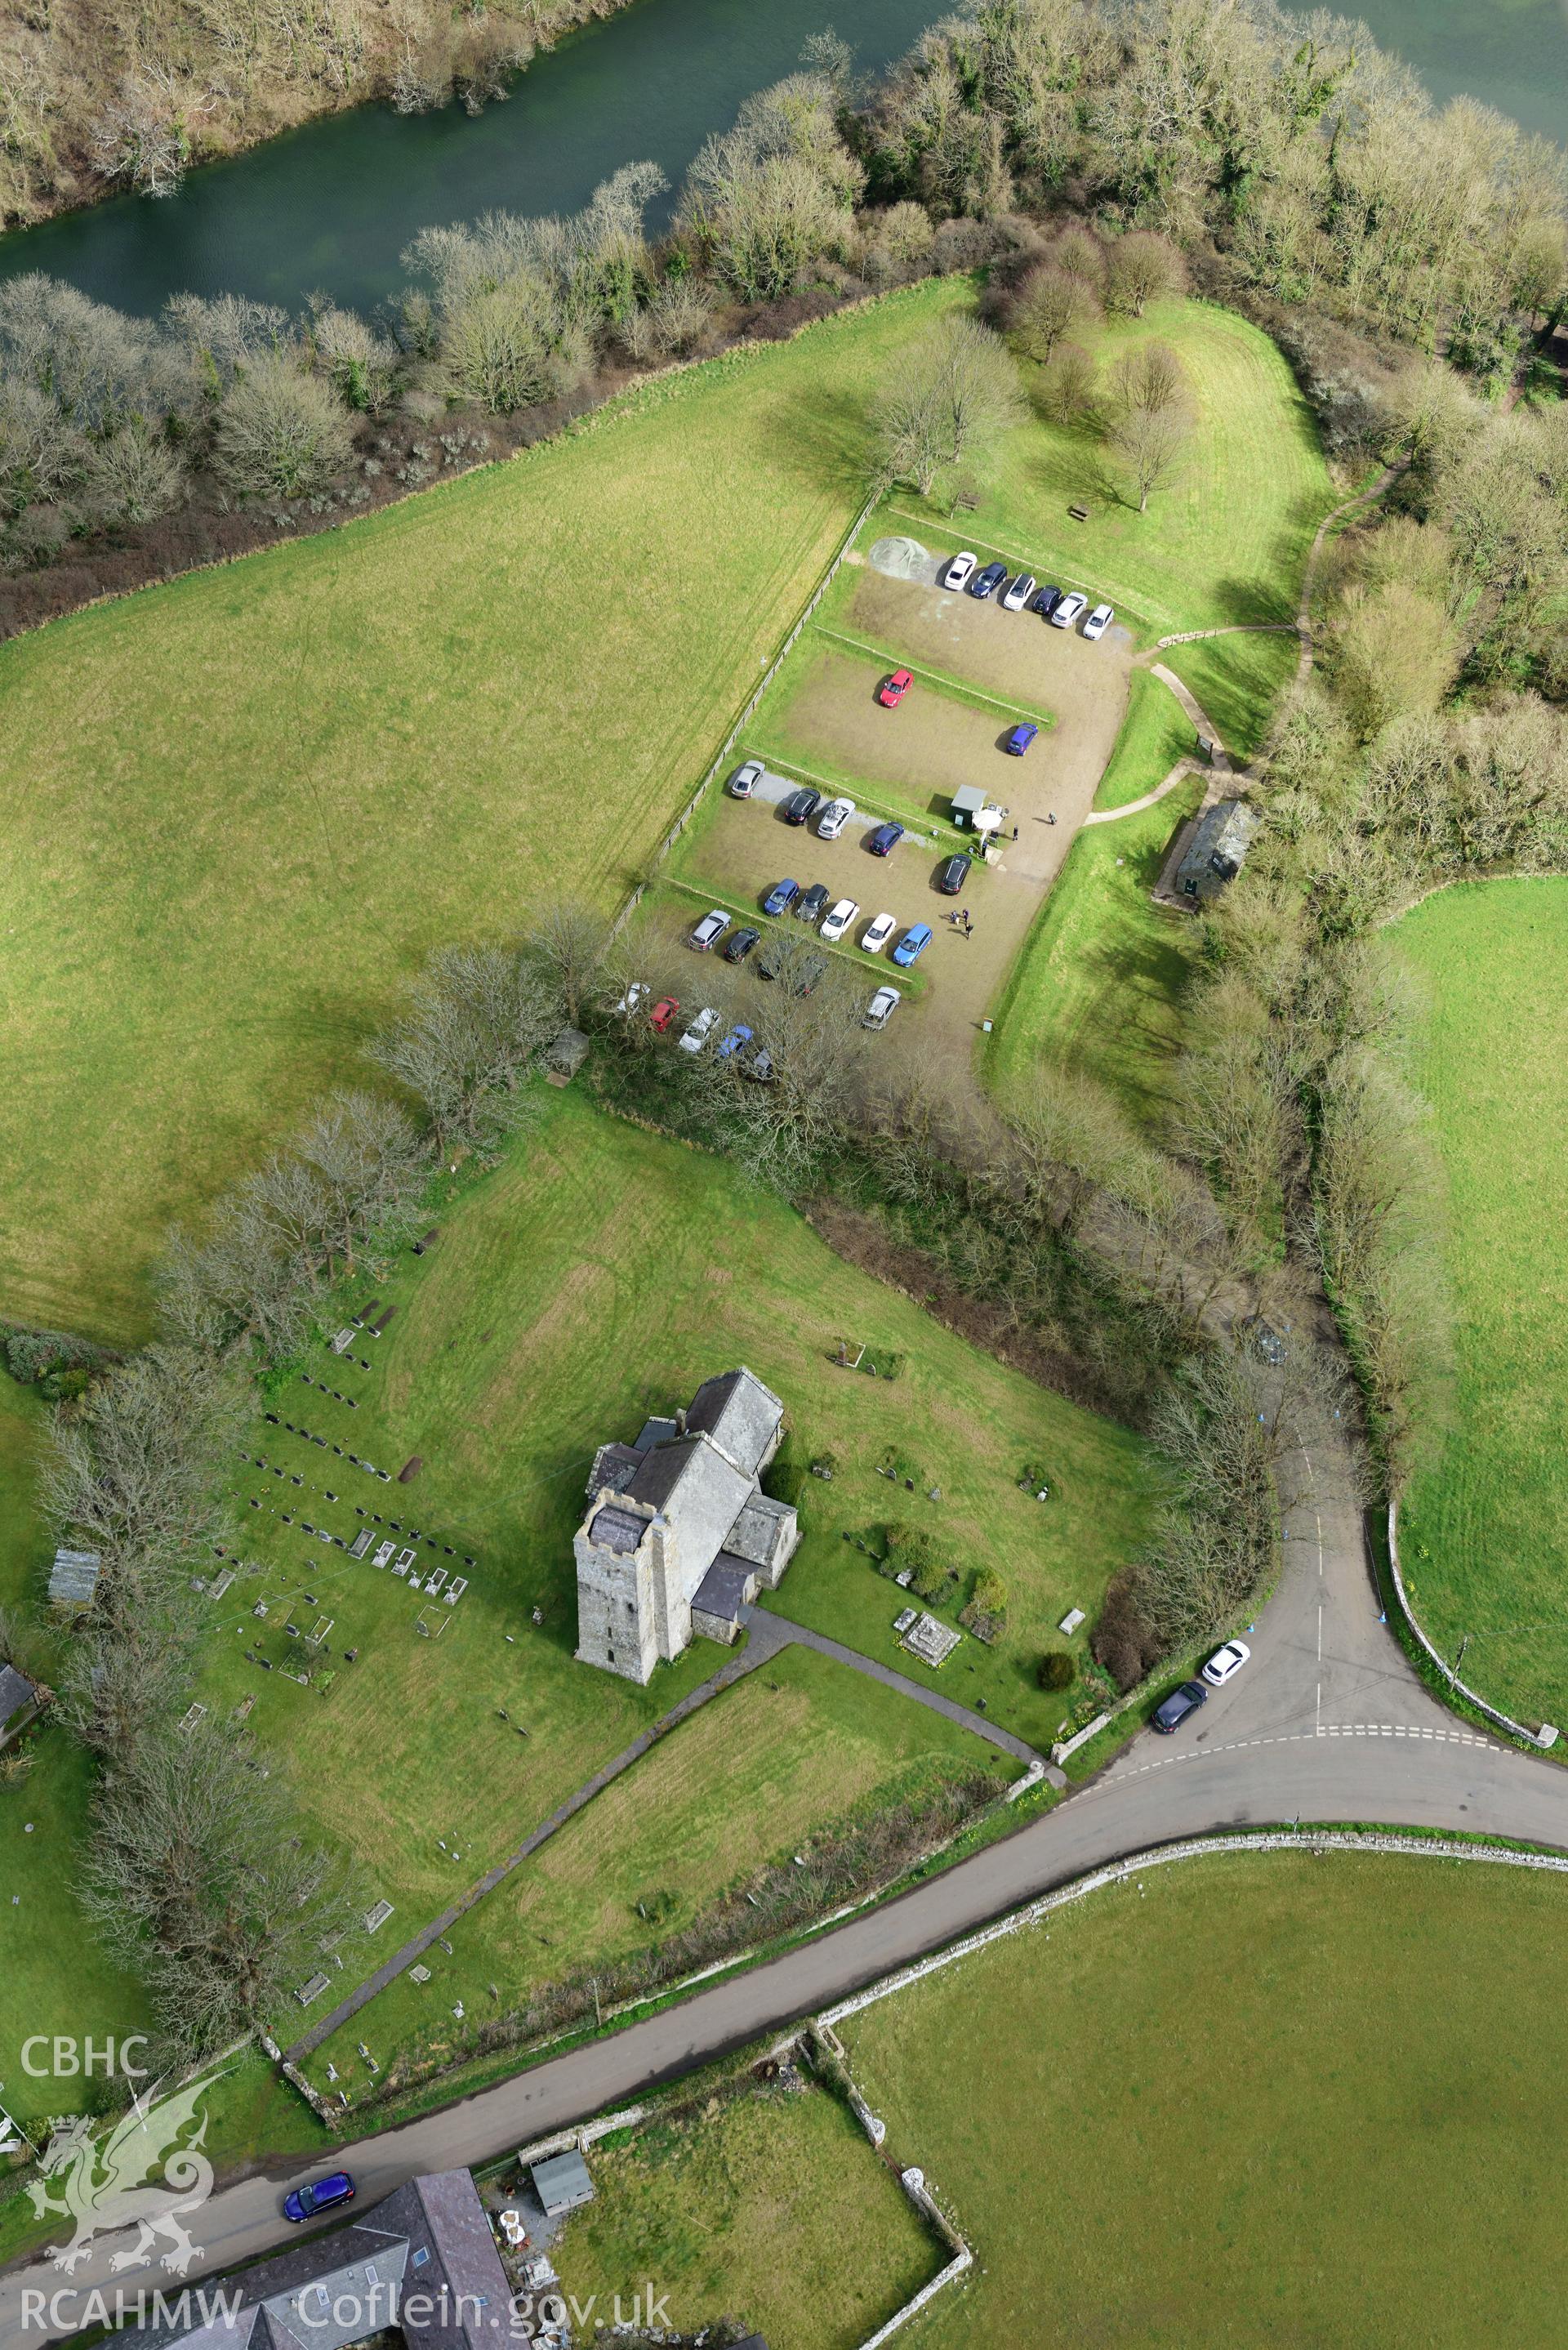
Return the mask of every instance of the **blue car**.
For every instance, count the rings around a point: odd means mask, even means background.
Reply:
[[[1008,754],[1022,757],[1037,735],[1039,729],[1034,723],[1023,723],[1013,728],[1006,738],[1002,747]]]
[[[907,930],[892,951],[892,962],[904,969],[913,964],[931,940],[932,932],[929,926],[923,923],[915,925]]]
[[[984,600],[990,598],[1007,577],[1007,566],[994,561],[977,572],[971,587],[971,593],[977,600]]]
[[[771,916],[783,915],[799,896],[800,887],[794,880],[786,879],[782,880],[770,890],[763,901],[763,911]]]
[[[899,824],[889,822],[880,825],[871,835],[867,844],[873,856],[887,857],[904,836],[904,827]]]
[[[737,1024],[721,1042],[716,1057],[725,1061],[753,1041],[753,1032],[750,1026],[743,1024]]]
[[[347,2172],[339,2172],[290,2192],[285,2199],[282,2210],[286,2220],[298,2223],[353,2199],[356,2193],[354,2182]]]

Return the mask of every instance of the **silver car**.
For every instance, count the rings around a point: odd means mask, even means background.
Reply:
[[[830,802],[823,811],[816,827],[819,838],[831,841],[838,838],[856,812],[854,802],[846,797],[836,797]]]

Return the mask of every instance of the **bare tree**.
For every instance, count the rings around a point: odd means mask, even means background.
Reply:
[[[429,1170],[429,1155],[412,1124],[396,1106],[382,1097],[359,1090],[338,1090],[310,1120],[295,1148],[321,1187],[323,1208],[321,1229],[329,1275],[340,1261],[345,1273],[353,1273],[356,1247],[373,1233],[384,1242],[406,1236],[412,1228],[419,1195]]]
[[[344,469],[352,452],[352,434],[340,401],[327,383],[306,373],[289,358],[281,355],[261,358],[237,377],[219,410],[213,447],[213,463],[223,481],[242,495],[300,495],[322,490]]]
[[[410,1013],[369,1049],[370,1056],[420,1100],[430,1118],[438,1153],[444,1153],[457,1139],[475,1139],[504,1128],[519,1116],[518,1085],[560,1023],[556,984],[529,957],[498,948],[443,950],[437,953],[415,987]]]
[[[1071,426],[1084,421],[1096,405],[1097,369],[1087,349],[1074,342],[1062,342],[1057,346],[1041,379],[1037,396],[1047,418],[1060,425]]]
[[[220,1521],[219,1463],[244,1407],[237,1383],[223,1367],[193,1349],[154,1345],[96,1381],[69,1417],[56,1413],[41,1482],[43,1505],[61,1537],[78,1539],[102,1555],[107,1575],[141,1565],[185,1562],[209,1543]]]
[[[1097,315],[1098,306],[1084,279],[1046,262],[1034,267],[1025,276],[1012,301],[1011,320],[1013,335],[1027,356],[1043,365],[1048,363],[1064,338]]]
[[[528,935],[527,945],[557,990],[565,1021],[579,1026],[586,1003],[598,976],[609,941],[609,922],[600,911],[573,900],[554,904],[538,918]]]
[[[1149,303],[1171,296],[1181,289],[1185,273],[1178,252],[1163,236],[1136,230],[1114,241],[1108,248],[1106,269],[1106,302],[1110,308],[1141,317]]]
[[[1167,407],[1154,410],[1139,408],[1124,411],[1111,432],[1112,444],[1127,464],[1137,499],[1138,512],[1146,512],[1150,495],[1179,473],[1193,431],[1190,416],[1181,408]]]
[[[906,481],[923,496],[929,494],[937,476],[946,467],[981,458],[1004,430],[1023,413],[1015,366],[1001,338],[971,318],[961,316],[949,318],[938,331],[898,354],[896,374],[873,408],[872,431],[878,468],[885,481]]]

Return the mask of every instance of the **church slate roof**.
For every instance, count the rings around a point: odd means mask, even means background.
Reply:
[[[687,1413],[688,1431],[704,1433],[748,1477],[754,1476],[780,1426],[784,1414],[783,1402],[744,1367],[706,1380],[699,1388]]]
[[[628,1497],[660,1512],[673,1527],[681,1560],[689,1570],[699,1559],[711,1561],[751,1496],[753,1482],[702,1432],[659,1447],[646,1456],[625,1490]]]
[[[789,1506],[758,1492],[752,1496],[728,1533],[726,1548],[760,1567],[770,1567],[786,1534],[793,1513]]]

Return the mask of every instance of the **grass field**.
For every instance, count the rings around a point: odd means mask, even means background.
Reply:
[[[1414,1479],[1401,1512],[1401,1557],[1423,1625],[1450,1661],[1468,1638],[1463,1676],[1493,1702],[1532,1720],[1568,1721],[1568,1274],[1561,1244],[1563,1141],[1568,1131],[1568,879],[1495,880],[1441,892],[1404,919],[1392,936],[1423,982],[1430,1003],[1428,1031],[1414,1073],[1436,1113],[1436,1135],[1449,1180],[1449,1269],[1456,1305],[1458,1382],[1447,1441]]]
[[[510,931],[544,896],[580,893],[609,907],[640,874],[864,495],[864,411],[888,353],[969,289],[948,280],[844,316],[797,338],[679,372],[521,459],[432,490],[364,521],[78,614],[0,648],[0,785],[12,813],[0,858],[11,932],[4,1043],[11,1079],[0,1121],[0,1157],[11,1172],[0,1305],[16,1317],[127,1337],[145,1327],[145,1264],[169,1219],[199,1207],[317,1093],[351,1076],[359,1043],[389,1016],[401,983],[437,942]]]
[[[1293,634],[1259,631],[1236,633],[1168,648],[1159,658],[1193,692],[1233,758],[1249,759],[1263,742],[1281,697],[1295,674],[1299,642]]]
[[[1003,1105],[1042,1055],[1058,1056],[1110,1087],[1137,1118],[1152,1120],[1164,1107],[1166,1075],[1180,1042],[1179,996],[1196,946],[1195,928],[1181,916],[1154,905],[1149,895],[1172,834],[1202,797],[1203,779],[1195,774],[1147,811],[1081,832],[1031,938],[992,1041],[986,1076]]]
[[[1568,2085],[1568,2054],[1558,2022],[1568,1990],[1568,1888],[1559,1877],[1488,1866],[1339,1855],[1231,1856],[1161,1867],[1094,1897],[868,2010],[840,2027],[859,2086],[888,2125],[888,2153],[916,2164],[975,2248],[976,2272],[961,2292],[940,2295],[921,2332],[931,2350],[977,2344],[1091,2342],[1100,2350],[1167,2350],[1198,2340],[1209,2350],[1361,2350],[1374,2343],[1458,2350],[1499,2334],[1551,2339],[1568,2284],[1568,2188],[1554,2164],[1521,2160],[1521,2149],[1549,2146]]]
[[[1130,675],[1128,707],[1111,757],[1101,780],[1095,804],[1096,810],[1117,810],[1158,787],[1179,759],[1197,755],[1198,733],[1168,686],[1146,669],[1135,669]]]
[[[818,2087],[789,2094],[740,2095],[707,2115],[649,2126],[625,2145],[594,2153],[597,2200],[570,2220],[554,2254],[565,2291],[581,2304],[597,2297],[596,2315],[607,2325],[618,2293],[624,2320],[650,2281],[670,2297],[662,2323],[690,2334],[728,2314],[763,2334],[772,2350],[854,2350],[940,2268],[943,2252],[841,2103]]]

